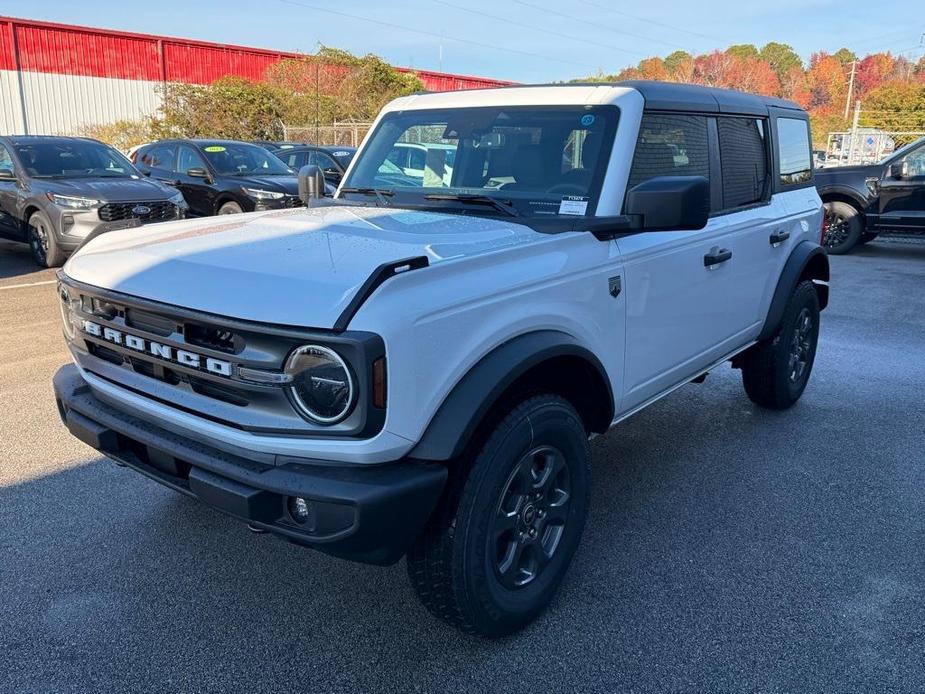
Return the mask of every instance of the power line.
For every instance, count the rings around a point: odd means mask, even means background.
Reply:
[[[610,44],[598,42],[584,37],[575,36],[523,23],[479,10],[473,9],[442,0],[431,0],[434,2],[461,11],[517,26],[541,32],[550,35],[586,44],[594,45],[612,50],[633,54],[645,57],[647,53]]]
[[[584,4],[601,9],[630,18],[636,21],[648,23],[657,26],[703,38],[721,43],[729,43],[729,40],[685,29],[669,24],[637,16],[611,7],[586,0],[579,0]]]
[[[572,14],[569,14],[555,10],[523,0],[512,0],[517,3],[534,10],[563,17],[573,22],[579,23],[591,26],[598,29],[604,29],[611,32],[624,35],[643,40],[648,42],[659,43],[675,48],[686,49],[683,45],[651,38],[638,34],[621,30],[610,26],[587,20],[576,17]]]
[[[276,0],[281,3],[355,20],[362,21],[398,30],[444,40],[448,40],[483,48],[502,51],[523,56],[561,63],[581,66],[585,68],[597,69],[589,64],[579,62],[501,46],[429,31],[413,28],[403,25],[327,8],[308,4],[294,0]]]

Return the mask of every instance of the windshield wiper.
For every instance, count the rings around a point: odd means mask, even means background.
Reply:
[[[391,206],[390,201],[386,198],[394,196],[394,191],[386,189],[382,189],[373,187],[347,187],[340,190],[341,193],[352,193],[366,195],[375,195],[380,206],[386,207]]]
[[[506,214],[513,217],[518,217],[520,214],[510,201],[504,201],[487,195],[475,194],[463,194],[442,193],[438,194],[427,194],[423,197],[428,200],[436,200],[455,201],[473,204],[484,205],[489,205]]]

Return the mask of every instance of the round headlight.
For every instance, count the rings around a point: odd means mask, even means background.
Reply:
[[[315,345],[307,345],[298,348],[291,353],[286,363],[285,372],[293,378],[288,389],[299,412],[310,419],[323,424],[334,424],[348,415],[354,403],[354,383],[347,364],[337,353],[326,347]]]

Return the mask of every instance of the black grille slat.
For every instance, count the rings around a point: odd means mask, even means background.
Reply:
[[[176,218],[176,206],[168,201],[144,202],[133,202],[107,203],[99,207],[99,216],[102,221],[111,222],[135,218],[148,222],[167,221]],[[149,212],[144,214],[136,214],[133,210],[138,207],[148,208]]]

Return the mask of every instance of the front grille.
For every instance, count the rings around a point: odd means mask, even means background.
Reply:
[[[156,202],[131,202],[107,203],[99,208],[99,216],[102,221],[113,222],[136,218],[146,222],[168,221],[177,218],[177,207],[169,201],[158,201]]]
[[[297,196],[287,196],[283,200],[284,206],[288,208],[295,208],[303,206],[302,200]]]

